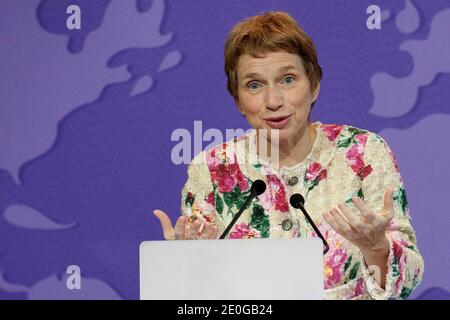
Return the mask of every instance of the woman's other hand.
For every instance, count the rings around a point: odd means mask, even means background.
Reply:
[[[390,246],[386,236],[386,230],[393,217],[393,188],[389,188],[385,193],[384,203],[384,207],[381,212],[377,213],[372,210],[364,201],[357,197],[352,198],[352,201],[359,210],[361,214],[360,216],[355,215],[347,205],[343,203],[338,205],[339,209],[334,208],[323,215],[324,218],[333,229],[358,247],[363,253],[380,250],[385,251]]]
[[[173,227],[170,219],[168,215],[163,211],[158,209],[153,211],[154,215],[159,219],[163,230],[164,238],[167,240],[187,240],[210,239],[217,239],[218,233],[218,229],[216,225],[201,218],[195,220],[191,222],[189,218],[185,216],[180,216],[176,222],[175,227]]]

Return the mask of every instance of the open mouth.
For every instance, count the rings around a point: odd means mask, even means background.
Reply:
[[[275,117],[266,118],[265,120],[268,125],[272,128],[277,129],[281,129],[285,127],[289,120],[292,115],[291,113],[291,115]]]

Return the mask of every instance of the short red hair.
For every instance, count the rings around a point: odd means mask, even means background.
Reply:
[[[251,17],[235,25],[228,35],[225,45],[224,53],[225,65],[225,71],[227,78],[227,89],[236,101],[239,101],[237,92],[238,86],[237,72],[236,71],[239,57],[245,53],[257,58],[262,58],[266,52],[277,52],[284,51],[293,54],[298,54],[302,60],[305,71],[310,82],[312,92],[316,89],[322,78],[322,70],[319,64],[316,49],[312,40],[294,19],[288,14],[284,12],[275,12],[271,11],[263,14]]]

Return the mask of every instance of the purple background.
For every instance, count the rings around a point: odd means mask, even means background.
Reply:
[[[249,128],[226,91],[226,80],[223,70],[223,45],[229,28],[242,19],[268,10],[288,11],[315,40],[324,74],[320,96],[313,113],[313,119],[328,123],[345,123],[375,131],[385,137],[396,154],[408,194],[412,221],[425,262],[425,280],[413,294],[413,298],[449,298],[450,283],[449,220],[449,164],[448,129],[450,122],[450,1],[312,1],[229,1],[15,0],[1,0],[0,5],[0,299],[76,299],[80,298],[139,299],[138,248],[142,240],[162,239],[161,227],[151,213],[156,207],[165,210],[175,219],[179,215],[180,191],[186,179],[186,165],[174,165],[171,160],[171,133],[178,128],[185,128],[192,132],[194,120],[203,120],[203,129]],[[69,31],[66,27],[66,9],[71,3],[81,6],[82,29]],[[82,290],[68,290],[65,285],[66,267],[74,264],[81,268]],[[368,30],[366,9],[371,3],[382,7],[382,30]]]

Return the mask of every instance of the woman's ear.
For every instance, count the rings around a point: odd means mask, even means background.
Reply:
[[[320,91],[320,82],[319,82],[316,88],[313,93],[313,97],[312,101],[315,102],[317,99],[319,95]]]

